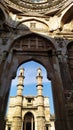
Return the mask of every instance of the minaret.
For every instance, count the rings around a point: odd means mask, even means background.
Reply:
[[[15,108],[15,112],[13,117],[12,128],[11,130],[21,130],[22,124],[22,96],[23,98],[22,93],[23,89],[24,85],[23,86],[24,78],[24,68],[20,68],[20,70],[18,78],[17,90],[16,101]]]
[[[38,68],[37,73],[36,80],[37,78],[37,101],[38,109],[37,122],[37,129],[40,130],[45,130],[45,121],[44,108],[44,96],[42,95],[42,91],[43,87],[42,82],[43,77],[42,76],[42,72],[40,68]]]

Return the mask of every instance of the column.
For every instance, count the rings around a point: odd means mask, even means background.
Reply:
[[[62,79],[63,83],[64,91],[66,95],[67,91],[69,95],[69,91],[70,92],[73,90],[71,76],[70,77],[69,67],[67,61],[67,57],[68,59],[67,54],[62,55],[62,52],[61,51],[57,51],[57,55],[59,63],[61,74]]]
[[[42,94],[42,86],[43,88],[42,81],[42,77],[43,79],[42,74],[42,72],[40,68],[38,68],[37,73],[36,80],[37,78],[37,95],[38,109],[37,122],[37,129],[40,130],[45,130],[46,126],[45,128],[45,121],[44,108],[44,98]]]
[[[33,116],[31,119],[31,130],[35,130],[33,128]]]
[[[52,85],[53,95],[54,99],[55,111],[55,115],[56,119],[55,120],[55,124],[56,130],[69,130],[68,127],[66,120],[66,116],[65,103],[64,90],[62,82],[62,78],[61,77],[59,65],[58,58],[57,58],[55,53],[54,52],[52,56],[53,66],[53,70]]]
[[[22,126],[22,96],[23,98],[22,94],[23,88],[24,84],[23,86],[24,78],[24,69],[22,68],[20,68],[20,70],[18,78],[17,90],[16,101],[15,108],[16,106],[15,110],[15,114],[13,118],[12,127],[12,129],[10,130],[21,130]]]

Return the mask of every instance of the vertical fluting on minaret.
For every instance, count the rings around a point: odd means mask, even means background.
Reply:
[[[24,68],[20,68],[20,70],[18,78],[17,91],[16,100],[15,109],[15,113],[13,117],[12,128],[11,130],[21,130],[22,126],[22,100],[23,96],[22,93],[24,85]]]
[[[37,103],[38,109],[37,122],[37,129],[40,130],[45,130],[45,121],[44,108],[44,97],[42,93],[43,87],[42,83],[43,75],[42,77],[42,72],[41,68],[38,68],[37,73],[36,80],[37,78]]]

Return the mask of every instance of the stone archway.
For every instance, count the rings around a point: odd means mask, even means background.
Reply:
[[[24,117],[23,130],[35,130],[35,123],[33,114],[30,112],[26,113],[26,115]]]
[[[36,61],[40,63],[46,68],[47,72],[47,77],[51,80],[52,84],[52,88],[54,101],[55,113],[56,117],[55,124],[56,130],[69,130],[66,128],[68,128],[66,119],[65,102],[64,97],[63,86],[60,72],[59,63],[58,59],[56,55],[56,50],[53,44],[49,39],[45,38],[44,37],[37,34],[30,34],[19,38],[14,41],[9,50],[9,53],[6,61],[4,66],[3,73],[2,77],[5,77],[1,83],[2,87],[0,93],[1,96],[3,96],[3,101],[1,109],[1,112],[5,113],[5,110],[7,103],[8,94],[10,89],[10,85],[12,78],[16,75],[16,71],[19,65],[25,62],[32,60]],[[5,90],[4,92],[4,88],[6,88]]]

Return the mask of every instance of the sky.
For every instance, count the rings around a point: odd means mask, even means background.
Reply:
[[[19,74],[19,70],[22,66],[23,67],[25,71],[24,72],[25,79],[24,80],[24,84],[23,93],[24,97],[26,95],[37,95],[37,88],[36,87],[37,83],[36,79],[37,71],[38,68],[41,68],[42,72],[43,80],[42,79],[43,89],[43,94],[44,96],[48,96],[49,98],[50,106],[50,110],[51,114],[54,114],[53,102],[52,93],[51,85],[51,81],[47,79],[47,73],[45,68],[40,64],[36,62],[32,61],[28,62],[27,62],[23,64],[19,67],[17,71],[17,75],[15,79],[13,79],[11,85],[10,96],[15,96],[16,95],[17,87],[18,78],[17,77]]]

